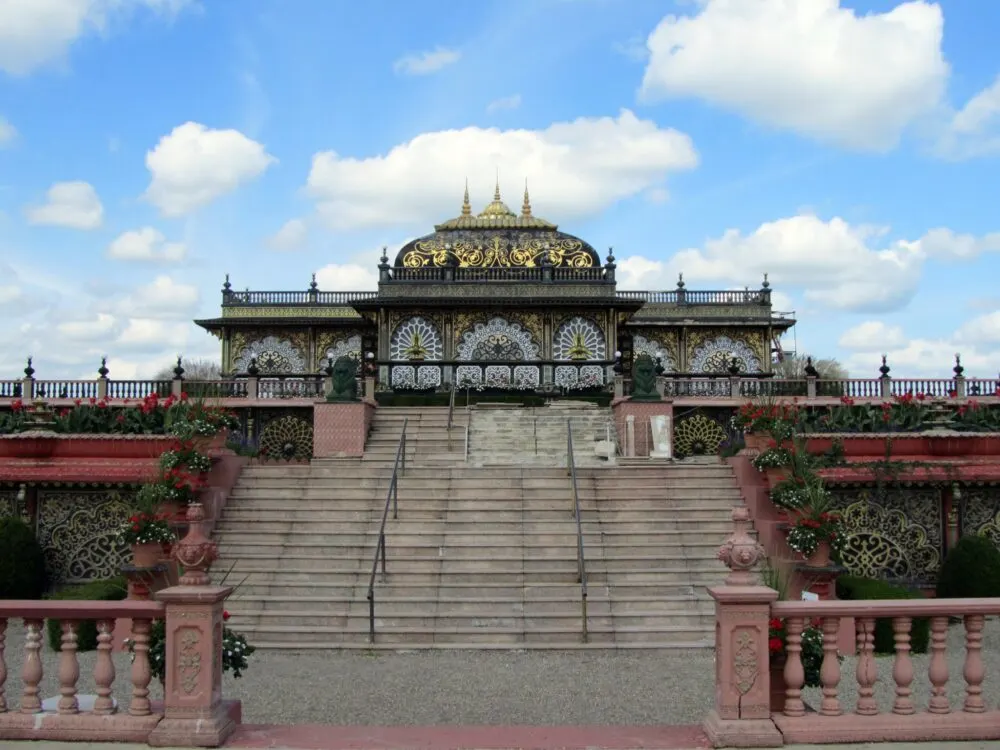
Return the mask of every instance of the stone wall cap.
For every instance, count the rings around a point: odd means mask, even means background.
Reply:
[[[179,585],[160,590],[154,595],[156,600],[169,604],[179,604],[183,603],[202,604],[214,603],[226,599],[235,589],[231,586],[216,586],[212,585],[202,586],[191,586]]]
[[[742,586],[724,586],[710,587],[707,591],[718,603],[771,603],[777,601],[779,596],[778,591],[762,585]]]

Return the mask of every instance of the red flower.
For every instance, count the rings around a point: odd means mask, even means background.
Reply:
[[[777,637],[770,637],[768,644],[769,652],[774,653],[780,653],[783,649],[783,643],[781,639]]]
[[[224,610],[222,614],[222,616],[224,621],[228,621],[230,618],[230,614],[228,611]]]
[[[783,621],[779,618],[772,618],[769,622],[769,629],[780,630],[783,628]]]

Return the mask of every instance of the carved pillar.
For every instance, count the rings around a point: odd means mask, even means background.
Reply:
[[[221,354],[221,360],[222,374],[227,375],[232,372],[231,349],[231,331],[227,328],[222,328],[220,337],[222,341],[221,344],[222,349]]]
[[[783,745],[783,738],[771,719],[770,700],[770,657],[768,647],[770,606],[778,597],[778,592],[759,584],[759,577],[752,569],[766,557],[763,547],[748,533],[749,513],[745,507],[739,506],[732,510],[734,531],[719,550],[718,557],[731,571],[724,585],[708,589],[716,604],[716,706],[702,725],[714,747],[778,747]]]
[[[678,332],[678,352],[677,371],[683,373],[689,373],[687,344],[688,344],[687,328],[682,326]]]

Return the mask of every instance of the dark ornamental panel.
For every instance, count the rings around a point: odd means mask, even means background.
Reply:
[[[38,494],[38,518],[37,535],[45,555],[47,567],[55,583],[71,583],[115,577],[120,574],[122,565],[128,560],[128,547],[118,541],[118,533],[133,512],[130,493],[110,490],[40,490]]]
[[[313,454],[313,429],[311,409],[300,410],[262,410],[259,448],[262,456],[271,460],[309,460]]]
[[[973,534],[987,536],[1000,548],[1000,487],[961,487],[962,500],[959,506],[962,510],[961,527],[963,534]]]
[[[13,517],[18,517],[20,513],[17,500],[18,491],[12,488],[8,489],[0,488],[0,518]]]
[[[842,554],[842,563],[851,575],[928,584],[936,579],[944,553],[944,523],[941,512],[941,494],[938,488],[907,488],[885,489],[867,488],[833,489],[833,507],[842,514],[847,536],[846,546]]]
[[[674,453],[679,458],[698,455],[716,455],[729,438],[727,427],[733,412],[728,409],[697,409],[675,415],[673,434],[674,440]]]

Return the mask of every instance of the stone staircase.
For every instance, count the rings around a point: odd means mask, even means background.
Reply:
[[[368,583],[401,420],[409,416],[407,467],[399,482],[399,518],[387,523],[388,582],[376,582],[376,649],[464,649],[690,648],[710,646],[714,637],[714,609],[704,587],[722,582],[726,570],[714,558],[719,544],[731,528],[728,512],[740,499],[730,468],[720,463],[631,467],[580,466],[578,480],[589,592],[589,644],[581,641],[581,594],[577,575],[576,528],[569,480],[563,467],[513,466],[474,467],[464,465],[464,427],[453,430],[459,450],[447,450],[446,409],[400,410],[385,408],[378,412],[369,445],[382,456],[314,462],[308,466],[247,466],[216,531],[221,556],[216,571],[231,569],[228,583],[244,581],[228,605],[234,626],[260,648],[368,649]]]
[[[598,457],[595,447],[597,441],[615,440],[615,429],[611,409],[584,402],[554,402],[548,406],[533,408],[524,408],[508,405],[476,405],[469,410],[469,466],[513,465],[566,466],[567,419],[573,428],[574,458],[577,466],[606,464],[606,459]]]

